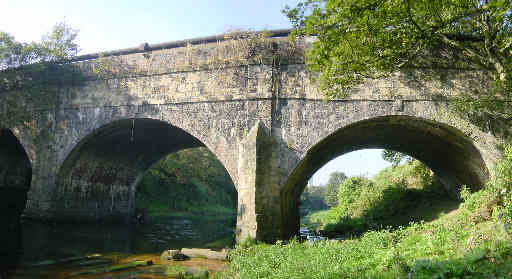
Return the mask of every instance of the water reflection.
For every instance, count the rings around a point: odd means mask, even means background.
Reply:
[[[199,247],[220,248],[232,245],[234,236],[235,218],[199,219],[193,218],[159,217],[148,217],[146,224],[55,224],[32,220],[23,220],[23,244],[22,263],[33,263],[38,261],[78,256],[94,253],[109,253],[116,252],[132,254],[149,253],[159,253],[167,249],[187,247],[195,248]]]

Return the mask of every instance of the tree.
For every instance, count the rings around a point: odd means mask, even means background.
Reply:
[[[491,90],[487,89],[475,91],[473,96],[462,98],[459,107],[466,112],[485,113],[504,118],[510,117],[512,113],[507,102],[496,102],[496,99],[511,97],[512,81],[512,0],[308,0],[300,2],[296,8],[286,7],[283,11],[291,20],[295,28],[292,37],[299,35],[316,35],[318,39],[307,56],[307,64],[312,70],[320,73],[319,85],[327,97],[337,97],[346,95],[349,89],[365,80],[389,76],[391,73],[417,67],[434,69],[439,68],[463,68],[477,70],[488,76],[493,85]]]
[[[348,178],[338,185],[336,196],[339,201],[335,210],[338,216],[353,217],[355,212],[359,212],[358,218],[362,213],[366,208],[360,205],[365,204],[361,200],[361,194],[364,192],[368,192],[368,189],[374,188],[374,183],[369,178],[358,176],[360,177],[352,177]]]
[[[151,166],[151,167],[145,174],[140,184],[137,188],[136,201],[138,207],[156,210],[168,209],[169,210],[186,210],[191,207],[197,206],[198,207],[215,206],[233,209],[236,208],[237,200],[236,189],[227,171],[212,152],[203,147],[182,150],[169,154]]]
[[[72,29],[63,22],[56,24],[51,31],[42,38],[41,42],[24,43],[16,41],[13,35],[0,31],[0,89],[8,90],[14,87],[25,85],[44,84],[50,82],[60,81],[64,78],[69,78],[69,69],[59,71],[55,71],[56,66],[64,64],[68,62],[79,53],[79,48],[75,41],[77,34],[77,30]],[[48,68],[53,70],[54,75],[49,74]]]
[[[411,161],[413,158],[403,153],[387,149],[386,149],[382,151],[381,155],[383,159],[384,160],[389,162],[392,163],[393,166],[396,166],[401,163],[399,162],[406,161]]]
[[[308,185],[304,190],[300,198],[300,207],[301,217],[313,212],[326,209],[329,207],[325,203],[324,199],[325,195],[325,187],[319,186],[312,186]]]
[[[0,70],[4,70],[8,68],[18,67],[24,65],[45,62],[55,62],[68,60],[75,56],[79,52],[79,47],[74,41],[77,35],[77,30],[72,29],[63,22],[55,25],[50,33],[46,34],[39,43],[35,42],[27,43],[16,42],[13,35],[0,31]]]
[[[324,200],[327,205],[327,206],[332,207],[336,206],[338,203],[338,189],[341,183],[346,179],[347,179],[347,176],[342,172],[341,172],[336,171],[331,173],[328,182],[325,187]]]

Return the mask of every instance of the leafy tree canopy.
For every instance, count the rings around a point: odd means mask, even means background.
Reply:
[[[153,165],[145,174],[140,184],[137,188],[136,200],[137,202],[137,207],[148,209],[151,211],[184,211],[202,208],[205,210],[213,208],[225,208],[235,210],[237,202],[237,196],[235,187],[228,173],[213,153],[211,153],[207,148],[202,147],[182,150],[168,155]]]
[[[77,34],[77,30],[72,29],[63,22],[55,25],[51,31],[43,37],[40,42],[23,43],[16,41],[13,35],[0,30],[0,89],[10,89],[17,86],[26,85],[31,83],[34,84],[36,79],[41,83],[47,82],[58,78],[62,79],[63,70],[53,76],[43,72],[49,69],[55,70],[56,66],[65,63],[78,54],[79,48],[75,41]]]
[[[330,207],[335,207],[338,203],[338,189],[340,185],[348,177],[344,174],[346,173],[336,171],[331,173],[328,181],[325,187],[324,199],[325,203],[326,204]]]
[[[478,70],[489,74],[490,79],[494,82],[494,89],[483,92],[477,92],[478,99],[470,104],[472,109],[489,109],[495,113],[505,113],[506,106],[497,107],[496,102],[490,102],[498,97],[510,97],[512,85],[512,0],[304,0],[294,8],[286,7],[283,11],[290,19],[295,27],[292,37],[299,35],[316,35],[317,39],[307,57],[307,63],[311,69],[320,73],[319,85],[328,98],[343,96],[350,88],[368,78],[379,78],[387,76],[391,73],[414,67],[441,68],[466,68]]]
[[[77,54],[79,50],[78,46],[74,41],[77,35],[77,30],[72,29],[63,22],[55,25],[50,33],[45,35],[40,42],[23,43],[17,42],[13,36],[5,32],[0,31],[0,70],[4,70],[8,68],[18,67],[24,65],[43,62],[49,62],[64,61],[71,58]]]
[[[403,161],[411,161],[412,159],[412,157],[411,157],[406,154],[398,152],[393,150],[386,149],[382,151],[381,155],[383,159],[384,160],[389,162],[393,164],[393,166],[397,166],[399,164]]]

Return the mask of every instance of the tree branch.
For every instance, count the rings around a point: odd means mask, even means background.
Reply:
[[[461,42],[484,42],[485,40],[486,39],[482,36],[480,36],[469,34],[462,34],[448,33],[444,33],[444,36],[451,40],[455,40]]]
[[[464,52],[468,55],[474,59],[476,58],[476,62],[485,68],[489,68],[486,62],[487,61],[486,57],[483,56],[479,53],[478,53],[473,49],[469,47],[465,46],[459,42],[455,40],[449,39],[446,35],[441,33],[442,34],[438,34],[442,41],[448,45]]]

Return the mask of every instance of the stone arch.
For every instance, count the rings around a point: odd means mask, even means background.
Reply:
[[[488,179],[489,173],[485,162],[479,150],[474,145],[472,140],[459,130],[446,124],[423,118],[401,115],[390,115],[371,118],[355,122],[338,129],[313,145],[306,153],[293,170],[285,182],[281,191],[281,199],[284,225],[283,229],[286,236],[291,236],[298,228],[298,200],[308,180],[319,168],[332,159],[349,152],[366,148],[381,148],[390,149],[411,155],[426,164],[441,180],[450,193],[456,196],[461,185],[466,185],[474,190],[481,188]]]
[[[135,208],[135,188],[146,170],[154,163],[166,155],[184,149],[205,146],[203,142],[183,129],[164,121],[148,118],[129,118],[111,122],[96,129],[79,141],[64,160],[57,175],[57,186],[54,191],[52,201],[55,218],[60,219],[72,220],[76,218],[94,220],[124,220],[132,214]]]

